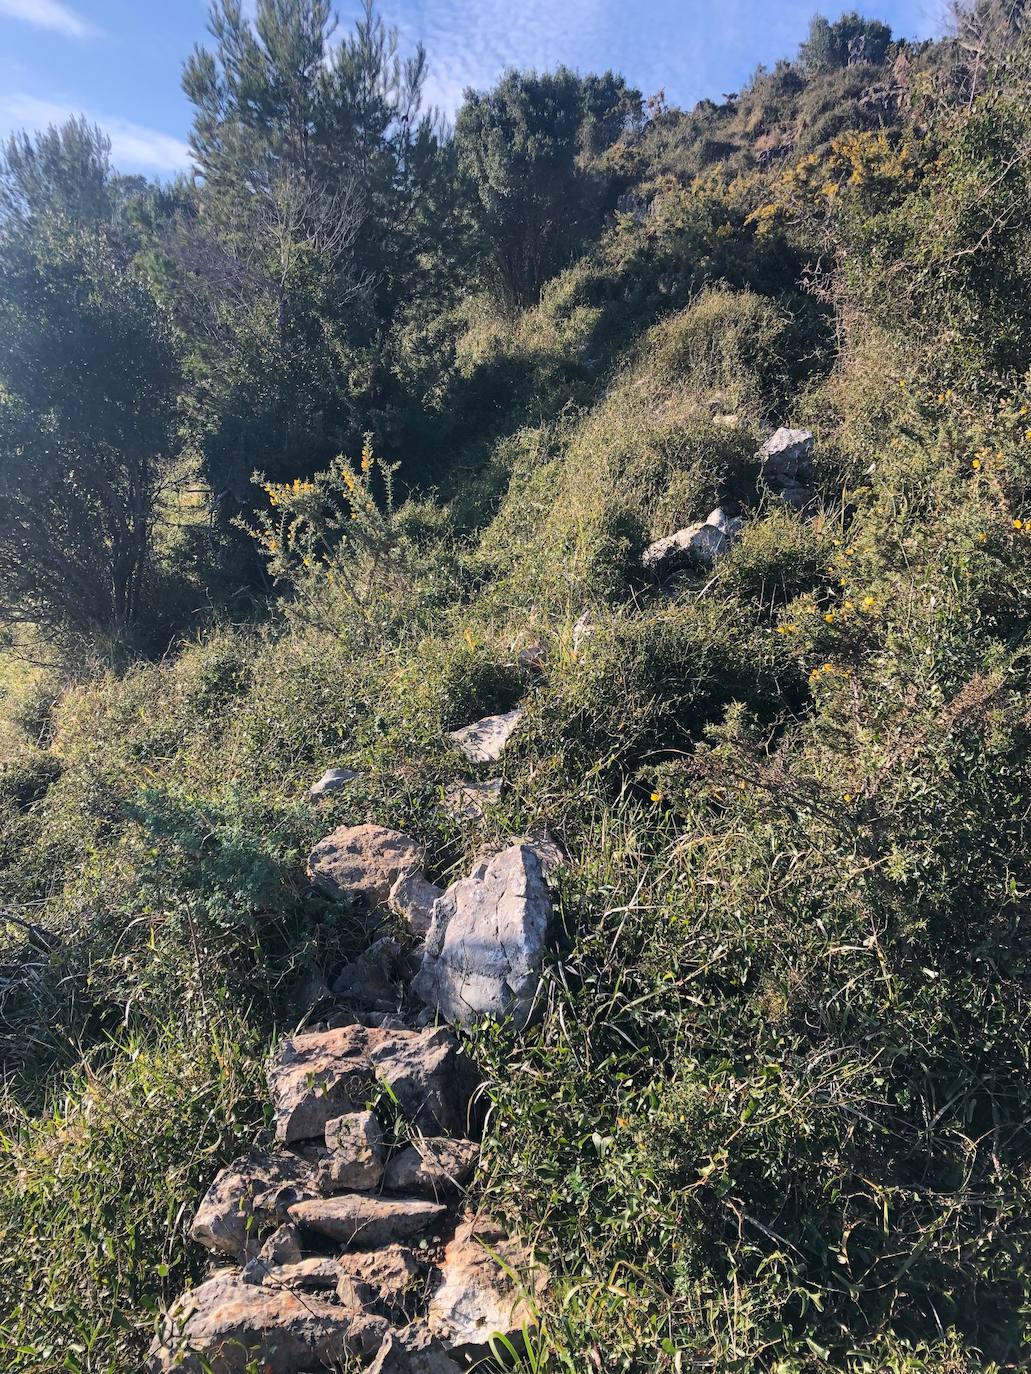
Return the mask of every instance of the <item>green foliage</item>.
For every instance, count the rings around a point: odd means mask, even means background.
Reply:
[[[509,72],[492,92],[469,92],[457,117],[455,135],[459,166],[471,185],[472,214],[488,281],[513,305],[528,305],[536,299],[544,283],[583,249],[596,230],[613,182],[604,157],[640,120],[640,95],[614,75],[581,77],[562,67],[546,75]]]
[[[0,620],[34,624],[68,635],[91,636],[129,644],[139,637],[141,612],[154,568],[154,530],[159,502],[180,444],[178,394],[181,379],[177,350],[167,320],[131,263],[132,241],[121,222],[125,195],[110,171],[106,142],[83,124],[72,123],[63,130],[10,141],[0,168],[5,213],[0,225],[0,454]]]
[[[965,16],[957,41],[905,46],[872,20],[817,21],[799,61],[760,71],[738,96],[685,113],[651,101],[645,118],[619,78],[511,75],[466,103],[454,142],[416,116],[423,60],[406,69],[371,11],[328,57],[329,7],[267,3],[250,26],[230,2],[214,13],[215,50],[188,65],[204,185],[154,191],[112,179],[89,132],[76,127],[9,147],[2,230],[6,259],[45,272],[55,300],[94,263],[96,308],[144,352],[147,322],[165,318],[138,284],[142,269],[170,306],[191,364],[185,404],[203,418],[206,481],[247,526],[282,599],[262,624],[210,627],[156,662],[66,675],[6,667],[0,781],[1,1058],[0,1332],[12,1369],[113,1374],[141,1363],[157,1309],[200,1271],[184,1230],[204,1183],[262,1129],[262,1056],[368,937],[358,914],[317,894],[304,878],[304,853],[336,823],[401,826],[427,845],[429,876],[447,882],[487,846],[546,823],[569,856],[552,878],[557,919],[541,1021],[519,1038],[497,1025],[469,1032],[490,1108],[476,1204],[532,1236],[553,1275],[521,1364],[537,1371],[998,1374],[1028,1365],[1030,1104],[1027,981],[1031,401],[1027,381],[1027,52],[991,5]],[[519,702],[526,716],[498,766],[505,790],[481,821],[454,820],[444,790],[469,775],[445,731]],[[716,565],[657,585],[642,574],[641,550],[720,505],[744,521],[740,537]],[[760,482],[755,450],[780,422],[814,430],[813,504],[800,516]],[[304,800],[311,779],[336,764],[360,775],[316,810]],[[48,418],[25,376],[21,420]],[[328,223],[366,226],[329,244]],[[92,401],[109,429],[124,412]]]

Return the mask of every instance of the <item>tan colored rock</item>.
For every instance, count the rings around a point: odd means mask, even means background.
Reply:
[[[335,1292],[340,1276],[339,1266],[336,1259],[314,1256],[283,1264],[268,1264],[260,1256],[243,1268],[241,1277],[245,1282],[312,1292]]]
[[[485,1358],[490,1352],[490,1338],[500,1334],[517,1343],[523,1328],[537,1326],[534,1297],[546,1284],[546,1275],[522,1244],[508,1237],[502,1229],[485,1219],[468,1217],[459,1224],[441,1262],[442,1282],[430,1298],[426,1321],[431,1331],[443,1342],[452,1357],[461,1362]],[[500,1257],[506,1267],[521,1278],[518,1287],[494,1256]]]
[[[291,1218],[301,1225],[345,1246],[369,1248],[388,1245],[420,1234],[442,1218],[446,1210],[443,1205],[416,1198],[388,1198],[359,1193],[350,1193],[326,1199],[317,1199],[299,1203],[290,1210]]]
[[[460,1133],[466,1109],[460,1091],[459,1059],[455,1038],[445,1029],[415,1031],[367,1027],[355,1023],[327,1031],[298,1035],[283,1041],[269,1073],[277,1136],[285,1142],[321,1137],[329,1120],[349,1112],[363,1110],[382,1082],[388,1083],[407,1119],[427,1134]]]
[[[315,1368],[335,1368],[354,1357],[367,1357],[380,1349],[389,1329],[381,1318],[356,1318],[343,1308],[304,1293],[244,1283],[236,1276],[218,1275],[184,1294],[167,1314],[150,1352],[149,1370],[154,1374],[242,1374],[255,1367],[265,1374],[295,1374]]]
[[[441,1137],[423,1137],[407,1147],[389,1161],[384,1178],[385,1187],[389,1190],[428,1196],[438,1199],[452,1197],[459,1193],[474,1171],[479,1155],[479,1146],[473,1141]]]
[[[287,1209],[291,1203],[316,1194],[310,1167],[295,1155],[281,1151],[268,1151],[256,1148],[233,1162],[219,1173],[202,1200],[191,1229],[192,1238],[213,1251],[241,1258],[249,1250],[252,1255],[257,1251],[263,1235],[288,1220]]]
[[[299,1232],[296,1226],[291,1223],[285,1223],[269,1236],[261,1248],[258,1257],[268,1265],[288,1265],[298,1263],[302,1257]]]
[[[387,1316],[404,1317],[414,1311],[424,1284],[425,1271],[411,1250],[399,1245],[391,1245],[374,1250],[344,1252],[335,1261],[341,1276],[364,1288],[374,1290],[376,1311],[382,1310]]]
[[[460,1367],[451,1359],[442,1343],[435,1338],[424,1323],[418,1322],[388,1335],[366,1374],[460,1374]]]
[[[374,1114],[368,1111],[346,1114],[332,1119],[326,1124],[325,1137],[330,1154],[321,1162],[315,1173],[315,1185],[321,1193],[374,1189],[382,1179],[386,1153],[382,1130]]]
[[[423,868],[426,856],[425,847],[401,832],[370,824],[351,827],[339,827],[317,844],[308,858],[308,873],[313,882],[329,895],[338,899],[363,898],[372,905],[386,904],[392,886],[400,877]]]
[[[390,910],[407,922],[413,934],[420,939],[424,937],[429,927],[434,903],[443,893],[443,889],[430,882],[419,872],[399,878],[391,890],[388,905]]]

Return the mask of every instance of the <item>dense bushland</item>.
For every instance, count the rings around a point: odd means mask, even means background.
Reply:
[[[187,65],[203,182],[154,189],[115,176],[98,136],[79,125],[7,149],[0,215],[0,581],[21,655],[3,659],[0,806],[4,950],[0,973],[0,1343],[8,1370],[112,1374],[137,1367],[159,1310],[202,1265],[185,1235],[199,1190],[262,1124],[262,1063],[272,1038],[306,1013],[310,986],[366,941],[359,922],[304,881],[303,854],[334,823],[397,824],[428,844],[433,877],[458,874],[487,841],[546,822],[569,855],[554,881],[559,923],[543,1021],[518,1040],[494,1026],[471,1035],[490,1103],[478,1196],[534,1239],[555,1276],[541,1312],[540,1369],[966,1372],[1025,1368],[1031,1259],[1028,862],[1031,341],[1026,313],[1031,65],[1018,8],[986,5],[959,16],[956,36],[916,47],[855,16],[815,22],[809,44],[721,106],[644,105],[617,77],[514,75],[466,102],[453,133],[418,112],[424,58],[404,63],[372,13],[326,61],[327,6],[259,4],[256,31],[227,2],[214,13],[215,51]],[[448,819],[442,789],[466,772],[444,732],[522,699],[528,722],[504,755],[505,794],[479,824]],[[657,587],[641,573],[642,547],[721,504],[745,517],[742,538],[708,576]],[[820,509],[801,516],[758,490],[754,454],[772,425],[812,428]],[[116,608],[124,484],[138,480],[143,555]],[[304,798],[313,777],[339,763],[362,776],[315,815]],[[132,407],[107,378],[126,350],[140,369]],[[519,648],[542,643],[544,668],[519,666]],[[107,589],[78,601],[80,568]],[[109,352],[84,346],[117,317]],[[68,585],[47,579],[63,550]]]

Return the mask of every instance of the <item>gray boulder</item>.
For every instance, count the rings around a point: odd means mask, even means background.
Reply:
[[[213,1251],[239,1258],[257,1252],[263,1236],[288,1221],[288,1205],[303,1198],[316,1196],[311,1167],[292,1153],[255,1149],[233,1162],[219,1173],[202,1200],[191,1228],[191,1238]]]
[[[786,480],[794,479],[808,471],[814,444],[814,435],[806,430],[781,427],[765,442],[756,455],[759,462],[762,480],[773,481],[777,484]]]
[[[728,550],[739,531],[741,522],[729,519],[721,509],[717,508],[704,521],[696,523],[652,543],[645,551],[641,559],[644,570],[660,581],[678,572],[693,569],[708,569],[715,563],[716,559]]]
[[[413,992],[448,1020],[464,1024],[485,1017],[511,1017],[518,1028],[526,1024],[534,1004],[552,909],[539,855],[524,844],[510,846],[452,886],[436,905],[419,972],[412,984]]]
[[[308,873],[312,881],[330,896],[339,899],[362,897],[372,905],[386,903],[393,885],[399,878],[422,868],[426,857],[425,848],[409,836],[397,831],[374,825],[366,824],[352,827],[339,827],[315,846],[308,859]]]
[[[470,762],[477,763],[497,762],[509,739],[518,727],[525,713],[520,707],[511,711],[486,717],[468,726],[449,733],[448,737]]]
[[[326,796],[341,790],[350,782],[358,779],[361,775],[354,770],[342,767],[329,768],[309,789],[309,800],[315,802]]]

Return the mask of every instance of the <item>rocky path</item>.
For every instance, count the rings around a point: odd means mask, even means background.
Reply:
[[[269,1067],[269,1086],[275,1143],[259,1144],[217,1174],[197,1210],[191,1236],[212,1254],[212,1273],[169,1308],[150,1353],[151,1374],[294,1374],[327,1369],[366,1368],[376,1374],[453,1374],[490,1360],[499,1335],[517,1343],[534,1321],[534,1295],[547,1279],[524,1247],[474,1208],[469,1190],[478,1162],[475,1074],[449,1025],[497,1015],[524,1026],[534,1013],[551,908],[545,871],[557,857],[553,843],[540,836],[487,857],[445,893],[424,878],[425,850],[402,833],[364,824],[339,828],[314,847],[307,868],[312,881],[335,898],[393,910],[421,943],[411,952],[401,941],[382,936],[337,976],[329,1020],[281,1042]],[[494,759],[519,721],[511,714],[471,726],[466,739],[478,762]],[[333,770],[312,789],[313,800],[347,784],[347,770]]]

